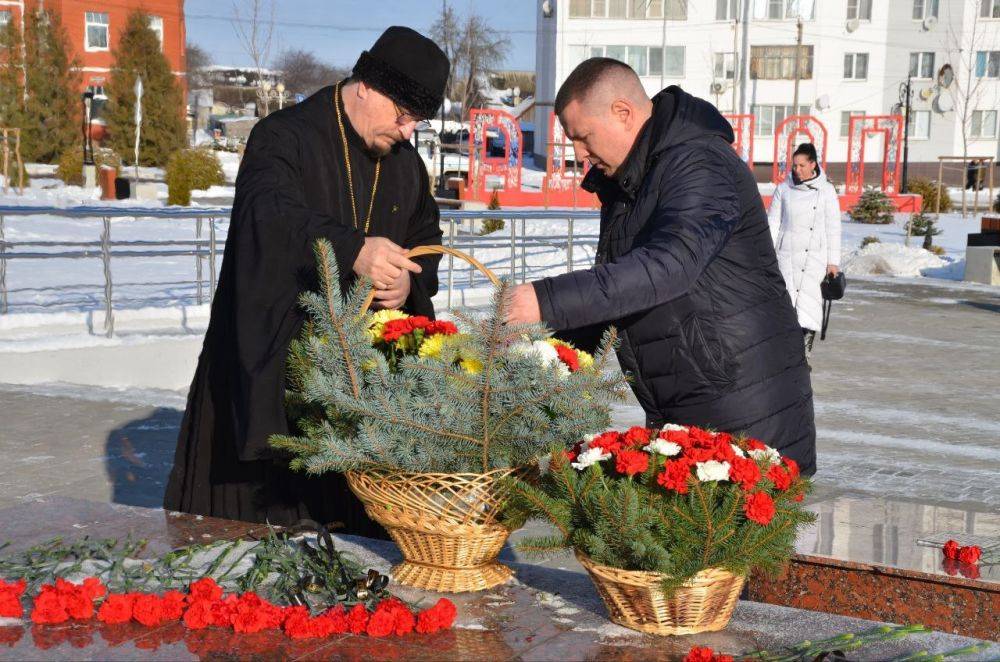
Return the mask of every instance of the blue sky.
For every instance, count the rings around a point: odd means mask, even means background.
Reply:
[[[272,53],[294,48],[313,52],[319,58],[331,64],[349,67],[353,65],[361,51],[367,49],[384,29],[391,25],[405,25],[425,33],[440,12],[441,0],[273,0],[275,9],[274,43]],[[508,31],[512,45],[505,68],[533,70],[535,45],[535,7],[538,0],[503,0],[491,2],[480,0],[448,0],[448,4],[463,16],[471,9],[483,16],[498,30]],[[242,50],[232,24],[232,2],[228,0],[185,0],[187,40],[207,50],[215,64],[249,65],[249,58]]]

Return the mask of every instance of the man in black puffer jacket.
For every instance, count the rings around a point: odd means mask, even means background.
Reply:
[[[560,89],[554,106],[579,159],[587,159],[593,166],[581,185],[599,196],[603,207],[595,267],[515,287],[511,294],[509,322],[541,321],[583,347],[592,348],[606,327],[614,324],[621,336],[618,358],[652,427],[667,423],[690,424],[754,436],[795,460],[806,476],[815,473],[815,429],[811,385],[799,325],[776,260],[763,205],[752,173],[732,149],[732,128],[712,105],[671,85],[650,101],[633,69],[615,60],[594,57],[577,66]]]

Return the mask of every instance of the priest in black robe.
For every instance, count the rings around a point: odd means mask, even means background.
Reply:
[[[441,104],[450,64],[437,44],[409,28],[391,27],[361,55],[349,79],[323,89],[302,102],[263,118],[252,131],[239,171],[221,272],[205,340],[188,398],[164,503],[166,509],[231,519],[286,525],[302,519],[342,523],[346,532],[372,536],[385,535],[369,518],[340,475],[309,476],[287,469],[288,458],[268,446],[270,435],[289,433],[294,422],[287,419],[284,404],[286,362],[289,345],[301,329],[305,317],[297,299],[302,292],[319,288],[312,245],[322,237],[332,242],[344,289],[360,276],[370,277],[378,292],[375,305],[433,317],[432,296],[436,293],[439,255],[407,260],[405,249],[442,243],[439,216],[424,164],[409,140],[418,120],[433,116]]]

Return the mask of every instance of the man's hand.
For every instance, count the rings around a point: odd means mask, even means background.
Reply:
[[[512,324],[536,323],[541,321],[540,310],[536,294],[532,284],[522,284],[510,289],[506,322]]]
[[[409,274],[406,272],[421,273],[421,266],[406,257],[406,250],[386,238],[380,237],[366,237],[365,242],[353,266],[354,272],[360,276],[365,276],[372,280],[377,290],[386,290],[393,286],[400,278],[401,274]]]
[[[404,304],[410,292],[411,286],[411,277],[409,271],[402,270],[399,277],[392,284],[388,289],[382,290],[376,289],[375,294],[374,308],[385,309],[398,309]]]

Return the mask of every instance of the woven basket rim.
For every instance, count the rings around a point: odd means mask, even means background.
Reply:
[[[368,467],[366,468],[346,471],[345,474],[352,475],[375,475],[388,478],[396,478],[403,480],[413,477],[449,479],[473,479],[485,477],[494,477],[501,478],[514,473],[525,470],[525,467],[511,467],[494,469],[487,472],[422,472],[410,471],[388,467]]]
[[[601,572],[605,574],[614,573],[617,581],[629,581],[638,585],[657,584],[669,575],[655,571],[635,570],[628,570],[601,564],[595,561],[582,551],[574,550],[576,557],[586,569]],[[701,570],[681,586],[691,586],[700,580],[705,580],[711,578],[733,578],[746,577],[720,567],[709,567]]]

